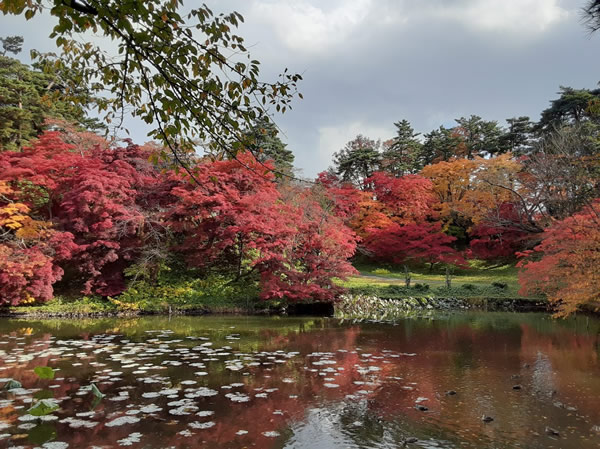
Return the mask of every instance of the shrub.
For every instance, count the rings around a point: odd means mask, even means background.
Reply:
[[[490,285],[495,288],[504,290],[508,288],[508,284],[504,282],[494,282]]]
[[[407,292],[407,290],[404,286],[396,285],[388,285],[385,289],[386,293],[397,294],[403,294]]]
[[[418,291],[423,291],[421,292],[428,291],[430,288],[429,284],[417,283],[416,283],[413,288]]]
[[[384,268],[378,268],[374,270],[373,269],[373,274],[380,275],[386,275],[390,274],[390,271]]]
[[[472,284],[466,283],[462,285],[461,288],[467,290],[472,291],[476,290],[477,287],[474,285]]]

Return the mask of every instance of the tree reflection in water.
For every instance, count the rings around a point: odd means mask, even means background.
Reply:
[[[600,445],[600,436],[592,428],[600,423],[600,366],[598,356],[600,322],[583,318],[555,322],[540,314],[458,314],[436,320],[410,320],[395,325],[342,323],[329,319],[210,317],[148,318],[78,322],[32,321],[5,321],[0,324],[0,377],[20,380],[25,389],[3,393],[0,399],[0,433],[9,446],[37,447],[50,441],[68,443],[70,447],[148,447],[264,448],[399,447],[409,438],[419,438],[414,447],[475,448],[591,448]],[[50,396],[60,401],[61,409],[42,421],[28,415],[26,410],[40,398]],[[37,366],[51,366],[57,370],[54,380],[39,380],[32,370]],[[93,397],[87,389],[94,381],[106,396],[91,411]],[[559,438],[546,434],[546,426],[560,431]],[[492,416],[494,421],[485,425],[480,416]],[[416,409],[418,404],[428,407],[426,411]]]

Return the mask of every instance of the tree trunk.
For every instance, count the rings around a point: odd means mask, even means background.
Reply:
[[[405,279],[405,286],[408,288],[410,288],[411,280],[411,275],[409,269],[407,265],[404,265]]]

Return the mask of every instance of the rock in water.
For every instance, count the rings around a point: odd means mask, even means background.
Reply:
[[[514,390],[521,390],[521,385],[517,385],[519,384],[515,385],[511,388]]]
[[[448,396],[456,395],[457,393],[456,391],[452,390],[448,390],[445,394]]]
[[[414,407],[418,410],[421,411],[428,411],[428,407],[418,404]]]
[[[560,436],[560,432],[559,431],[555,429],[550,427],[546,427],[545,430],[545,431],[548,435],[555,436]]]
[[[494,419],[493,417],[485,415],[482,415],[481,419],[484,423],[488,423],[493,421]]]

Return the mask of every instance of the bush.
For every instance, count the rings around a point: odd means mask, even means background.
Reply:
[[[505,290],[508,288],[508,284],[504,282],[494,282],[490,285],[495,288],[498,289]]]
[[[374,272],[371,273],[378,275],[386,275],[390,274],[390,271],[384,268],[378,268],[372,271]]]
[[[466,290],[473,291],[477,289],[477,287],[476,286],[472,284],[466,283],[461,286],[461,288]]]
[[[425,291],[429,291],[430,287],[429,284],[417,283],[413,286],[413,289],[419,291],[423,292]]]
[[[403,286],[397,285],[388,285],[385,289],[386,293],[395,294],[403,294],[407,293],[407,289]]]

